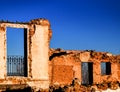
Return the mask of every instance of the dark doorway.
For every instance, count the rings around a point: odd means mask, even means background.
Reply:
[[[10,76],[27,76],[27,29],[19,28],[14,28],[8,27],[7,30],[7,75]]]
[[[81,69],[82,75],[81,73],[82,79],[82,84],[87,85],[91,85],[93,82],[93,63],[91,62],[82,62],[81,65]]]

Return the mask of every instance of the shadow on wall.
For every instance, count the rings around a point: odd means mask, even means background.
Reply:
[[[32,87],[26,87],[28,88],[20,89],[12,89],[14,90],[10,89],[8,89],[4,92],[33,92],[31,88]]]
[[[53,53],[49,58],[49,60],[51,60],[55,57],[63,55],[66,55],[68,53],[64,52],[61,52],[57,53]]]

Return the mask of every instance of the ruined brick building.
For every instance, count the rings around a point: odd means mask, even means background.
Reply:
[[[50,41],[52,34],[52,32],[50,28],[50,24],[48,20],[44,19],[35,19],[28,22],[24,23],[4,21],[0,21],[0,42],[1,40],[0,49],[0,85],[8,85],[18,84],[22,85],[23,84],[28,85],[32,87],[42,88],[44,89],[49,88],[49,85],[55,85],[53,84],[64,85],[70,85],[73,79],[77,78],[78,79],[80,84],[84,84],[88,85],[99,84],[106,82],[120,82],[120,55],[112,55],[111,53],[105,52],[98,52],[91,50],[79,51],[78,49],[77,51],[73,50],[67,50],[67,51],[60,49],[53,49],[49,47]],[[12,75],[8,75],[7,66],[7,61],[6,40],[6,29],[7,27],[20,28],[24,28],[25,44],[25,50],[24,55],[25,53],[24,60],[24,74],[21,76]]]
[[[60,84],[70,84],[71,82],[74,78],[78,78],[79,79],[81,84],[99,84],[105,82],[120,81],[120,72],[119,65],[120,67],[119,61],[120,63],[120,57],[119,55],[115,56],[107,52],[98,52],[90,50],[81,51],[77,51],[73,50],[66,51],[59,49],[53,50],[55,49],[50,49],[50,52],[49,73],[51,83],[55,83],[56,82]]]

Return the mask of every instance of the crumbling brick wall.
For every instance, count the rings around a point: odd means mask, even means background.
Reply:
[[[69,54],[66,52],[65,51],[53,50],[53,52],[51,52],[51,55],[49,63],[49,70],[50,82],[54,84],[54,83],[58,82],[56,83],[63,84],[70,84],[72,80],[76,77],[78,77],[80,80],[81,76],[79,72],[81,71],[80,68],[80,62],[76,61],[79,59],[75,58],[74,54],[70,53],[72,54],[69,53]],[[52,59],[51,57],[54,55],[54,56]]]
[[[120,80],[120,55],[118,55],[116,59],[117,59],[117,64],[118,70],[117,71],[119,82]]]
[[[96,84],[98,85],[102,83],[116,82],[120,82],[120,55],[115,56],[109,53],[105,52],[98,52],[91,50],[79,51],[78,49],[77,51],[73,50],[67,50],[67,51],[60,49],[49,49],[50,40],[52,35],[52,32],[50,28],[50,24],[48,20],[44,19],[34,19],[29,22],[23,23],[18,22],[0,21],[0,38],[1,42],[0,47],[1,48],[0,53],[0,84],[27,84],[31,86],[36,86],[39,88],[47,88],[49,87],[49,83],[52,84],[69,85],[72,81],[74,79],[79,80],[79,84],[83,83],[82,82],[82,63],[92,63],[93,66],[89,65],[88,65],[91,70],[92,70],[92,75],[94,75],[89,78],[92,78],[93,76],[93,80],[91,80],[92,85]],[[24,28],[28,32],[26,37],[27,43],[27,70],[28,75],[23,77],[17,76],[7,76],[6,62],[7,58],[6,51],[6,27]],[[102,75],[101,72],[101,63],[103,62],[110,62],[111,66],[110,65],[110,70],[111,70],[109,74]]]
[[[120,60],[120,56],[115,56],[109,53],[105,52],[98,52],[90,50],[82,51],[69,50],[67,51],[60,49],[50,49],[49,56],[49,72],[50,82],[53,84],[57,82],[59,84],[70,84],[70,83],[74,78],[78,78],[82,83],[81,63],[84,62],[92,62],[93,64],[93,83],[91,84],[98,84],[106,82],[113,82],[120,81],[120,66],[119,62]],[[104,62],[110,62],[111,66],[111,69],[110,74],[108,74],[102,75],[101,70],[101,63]],[[68,79],[66,79],[66,76],[68,76]]]
[[[55,65],[53,71],[52,78],[52,82],[55,83],[66,84],[70,84],[72,79],[73,79],[73,75],[74,71],[73,70],[73,66],[65,65]]]

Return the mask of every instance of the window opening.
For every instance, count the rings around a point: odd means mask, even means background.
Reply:
[[[109,62],[101,62],[101,74],[104,75],[110,75],[111,73],[111,63]]]
[[[7,75],[10,76],[27,76],[27,29],[19,28],[14,28],[8,27],[7,30]]]

